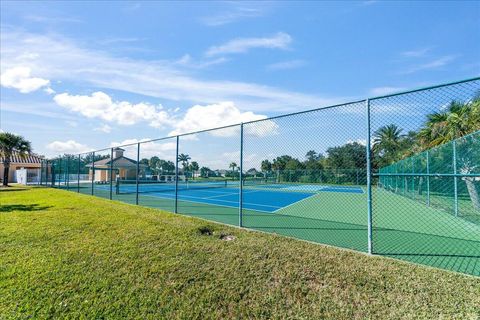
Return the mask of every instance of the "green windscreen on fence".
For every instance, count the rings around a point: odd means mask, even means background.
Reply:
[[[217,222],[408,261],[480,276],[480,77],[437,86],[264,119],[257,119],[239,124],[113,147],[75,155],[63,155],[42,163],[40,181],[44,185],[123,202],[155,208]]]
[[[426,150],[417,154],[412,155],[385,167],[379,168],[379,187],[396,194],[404,196],[430,207],[438,208],[453,215],[480,225],[480,199],[479,195],[480,173],[480,130],[465,136]]]

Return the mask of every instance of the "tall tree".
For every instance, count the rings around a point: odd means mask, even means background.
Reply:
[[[321,153],[317,153],[315,150],[311,150],[307,152],[305,156],[306,160],[304,163],[304,167],[308,170],[313,171],[321,170],[323,168],[322,161],[323,159],[324,161],[324,157]]]
[[[8,187],[9,173],[10,165],[11,161],[11,157],[15,154],[23,158],[27,157],[32,151],[30,142],[26,140],[21,136],[6,132],[2,132],[0,135],[0,156],[2,157],[4,166],[4,172],[3,185]]]
[[[272,170],[272,163],[268,160],[266,159],[261,162],[261,171],[265,173],[267,173]]]
[[[206,167],[201,167],[200,170],[200,174],[202,178],[208,178],[210,175],[212,170],[210,168]]]
[[[312,150],[311,150],[307,152],[305,156],[307,160],[307,161],[312,162],[318,160],[318,155],[316,151]]]
[[[171,174],[175,172],[175,164],[171,161],[161,160],[160,163],[161,168],[164,173]]]
[[[178,155],[177,163],[178,162],[182,162],[183,172],[186,176],[186,171],[188,167],[189,163],[189,160],[191,160],[191,157],[187,154],[182,154],[184,153]]]
[[[362,169],[366,167],[366,150],[365,146],[357,142],[349,143],[342,146],[328,148],[327,151],[328,156],[326,160],[329,167],[333,169],[355,169],[362,168]]]
[[[192,161],[189,167],[192,172],[192,179],[194,179],[195,175],[195,173],[199,170],[199,166],[198,162],[194,161]]]
[[[472,102],[462,103],[453,100],[444,112],[438,112],[428,115],[425,123],[418,133],[420,147],[426,149],[434,147],[460,138],[466,135],[480,130],[480,97],[476,97]],[[457,151],[457,164],[459,172],[463,174],[469,174],[476,171],[480,166],[479,162],[474,160],[480,158],[480,143],[478,138],[473,138],[470,142],[460,144]],[[475,209],[480,210],[480,198],[475,180],[472,176],[462,178],[465,182],[473,205]]]
[[[235,171],[236,166],[237,168],[237,164],[235,162],[231,162],[229,166],[230,169],[231,167],[233,176],[235,179],[236,174]]]
[[[420,144],[425,148],[431,148],[458,138],[475,131],[480,130],[480,98],[477,98],[470,103],[463,103],[452,101],[448,107],[444,112],[436,112],[427,116],[427,120],[418,134]]]
[[[154,156],[150,158],[148,162],[148,165],[152,171],[153,174],[159,174],[160,166],[160,161],[161,161],[158,156]]]
[[[287,163],[288,162],[294,158],[288,155],[283,155],[274,159],[273,158],[272,168],[273,170],[280,171],[285,170],[285,167]]]
[[[401,156],[400,152],[402,149],[402,143],[403,137],[401,128],[394,124],[383,126],[376,130],[373,136],[374,139],[373,142],[372,150],[375,156],[376,164],[379,166],[383,166],[388,165],[396,161],[400,160]]]

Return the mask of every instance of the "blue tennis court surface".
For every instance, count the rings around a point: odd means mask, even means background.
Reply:
[[[245,187],[243,193],[243,206],[245,209],[272,213],[310,197],[320,192],[331,192],[364,193],[360,187],[346,186],[331,186],[300,184],[296,185],[288,184],[269,184],[267,185],[260,185],[253,187]],[[178,196],[178,200],[226,207],[238,208],[239,200],[239,191],[238,187],[214,187],[216,188],[198,189],[179,189]],[[140,185],[141,197],[145,196],[175,200],[175,194],[174,190],[167,190],[155,191],[159,186]],[[121,187],[123,192],[134,193],[136,188],[135,185],[125,185]]]
[[[261,190],[243,190],[243,208],[253,210],[271,213],[314,195],[314,193],[292,192],[271,191]],[[239,198],[239,190],[232,188],[214,188],[206,190],[197,189],[185,190],[179,190],[178,199],[182,201],[194,202],[227,207],[238,208]],[[142,194],[142,196],[148,196],[171,199],[175,199],[175,193],[154,192],[152,193]]]
[[[288,184],[271,184],[267,185],[262,185],[256,186],[261,188],[276,189],[281,189],[287,191],[293,191],[316,192],[333,192],[354,193],[364,193],[363,189],[359,187],[353,186],[340,186],[318,185],[300,184],[296,185]]]

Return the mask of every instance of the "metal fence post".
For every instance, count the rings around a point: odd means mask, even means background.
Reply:
[[[80,193],[80,172],[81,160],[81,156],[79,153],[78,157],[78,161],[77,176],[77,192]]]
[[[136,179],[136,205],[138,205],[139,201],[139,182],[140,164],[140,143],[138,143],[137,146],[137,154]]]
[[[452,141],[453,153],[453,171],[455,176],[454,177],[454,207],[455,217],[458,217],[458,179],[456,175],[457,174],[456,155],[456,140],[454,140]]]
[[[370,120],[370,100],[368,99],[366,100],[367,134],[366,148],[367,156],[366,154],[367,166],[367,210],[368,210],[367,214],[368,220],[367,224],[368,246],[368,253],[373,255],[373,235],[372,228],[373,230],[372,223],[372,197],[371,174],[371,162],[370,131],[371,127]]]
[[[177,136],[176,139],[176,153],[175,172],[175,208],[174,213],[178,213],[178,181],[179,173],[178,166],[179,160],[178,162],[179,150],[179,136]]]
[[[66,182],[66,187],[68,191],[69,189],[69,179],[70,181],[69,172],[69,163],[70,165],[69,157],[71,156],[66,156],[66,168],[65,172]]]
[[[244,139],[243,132],[244,125],[245,124],[241,123],[240,128],[240,162],[239,183],[240,183],[239,190],[239,226],[242,227],[243,225],[242,217],[243,218],[242,214],[243,208],[243,137]]]
[[[40,176],[40,185],[43,185],[43,178],[44,160],[41,160]]]
[[[426,167],[427,175],[426,179],[427,185],[427,206],[430,206],[430,171],[429,156],[429,152],[427,149],[426,154]]]
[[[51,187],[55,187],[55,182],[54,184],[55,176],[55,161],[51,161],[50,170],[50,185]]]
[[[110,186],[109,199],[112,200],[113,196],[113,148],[111,148],[110,158],[109,179]]]
[[[93,152],[92,155],[92,170],[91,187],[91,195],[94,195],[94,186],[95,170],[95,152]]]
[[[415,175],[412,175],[412,198],[415,199],[416,197],[415,192],[416,194],[415,185]],[[411,158],[412,166],[412,174],[415,174],[415,163],[413,157]]]

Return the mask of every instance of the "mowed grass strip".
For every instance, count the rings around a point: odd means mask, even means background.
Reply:
[[[379,257],[374,257],[272,235],[234,228],[156,210],[54,189],[33,188],[29,190],[0,192],[0,319],[44,318],[223,319],[229,318],[354,319],[442,318],[475,319],[480,316],[480,279]],[[236,237],[231,241],[221,240],[223,234]]]

